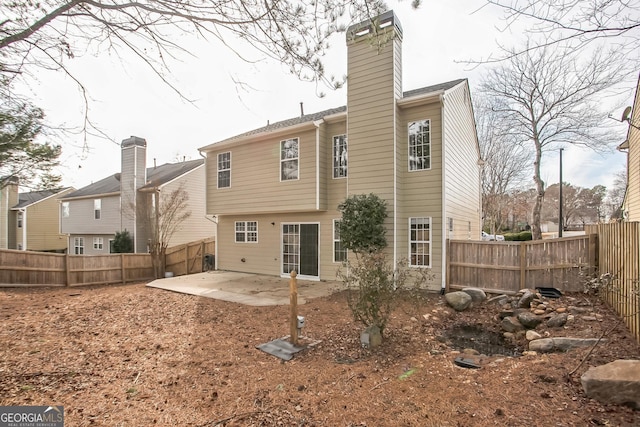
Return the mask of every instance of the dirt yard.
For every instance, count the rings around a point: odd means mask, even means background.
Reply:
[[[564,329],[540,331],[555,336],[598,337],[618,324],[574,375],[568,376],[587,354],[588,349],[563,353],[519,356],[472,356],[481,369],[469,369],[453,364],[460,353],[445,336],[448,328],[457,325],[476,325],[487,330],[497,329],[495,306],[482,305],[458,314],[446,306],[439,294],[400,304],[389,326],[383,346],[373,352],[360,346],[360,325],[353,323],[343,292],[299,306],[307,323],[302,335],[321,342],[286,362],[259,350],[255,346],[288,334],[288,307],[251,307],[130,284],[125,286],[80,288],[0,289],[0,405],[64,405],[66,426],[532,426],[640,426],[640,412],[623,406],[604,405],[584,397],[579,378],[587,368],[619,359],[640,358],[640,348],[616,316],[596,299],[579,295],[564,296],[553,303],[588,307],[584,319],[570,321]]]

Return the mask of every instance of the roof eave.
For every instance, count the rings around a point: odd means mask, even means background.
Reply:
[[[116,192],[91,194],[73,197],[61,197],[60,200],[63,201],[68,201],[86,199],[100,197],[105,197],[120,196],[120,191]]]
[[[399,108],[407,108],[426,104],[439,101],[441,97],[445,92],[445,90],[438,90],[438,91],[421,94],[405,98],[400,99],[396,102]]]

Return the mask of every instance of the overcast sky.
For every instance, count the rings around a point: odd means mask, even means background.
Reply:
[[[120,171],[120,141],[133,135],[147,139],[147,165],[160,164],[199,157],[198,148],[248,130],[299,115],[301,101],[307,114],[346,104],[346,89],[332,91],[322,86],[300,81],[281,65],[267,61],[250,64],[241,60],[219,43],[207,42],[182,36],[176,42],[187,44],[195,57],[182,55],[181,62],[173,61],[169,78],[192,103],[186,102],[137,60],[103,53],[99,56],[88,55],[68,62],[69,67],[87,88],[90,98],[90,118],[112,141],[89,136],[87,143],[89,150],[83,149],[83,135],[67,135],[63,141],[63,184],[79,188]],[[486,8],[478,10],[484,0],[428,0],[416,11],[407,1],[388,1],[403,26],[403,91],[468,77],[473,94],[484,68],[470,66],[463,61],[486,57],[496,50],[496,41],[507,43],[517,40],[521,32],[500,32],[499,12]],[[60,73],[41,72],[38,83],[31,86],[34,103],[43,108],[51,125],[78,128],[82,123],[84,105],[80,91],[70,78]],[[625,168],[626,156],[619,152],[604,156],[589,151],[566,147],[563,157],[563,176],[566,183],[590,188],[598,184],[611,186],[614,174]],[[344,33],[333,38],[332,46],[325,59],[327,74],[340,77],[346,74],[346,46]],[[543,159],[543,179],[548,183],[558,182],[558,156],[554,154]],[[625,105],[631,105],[633,93],[629,91]],[[622,112],[622,108],[610,112],[617,118]],[[322,98],[318,96],[321,91],[327,94]]]

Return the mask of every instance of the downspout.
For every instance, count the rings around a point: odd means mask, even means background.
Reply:
[[[398,242],[398,238],[397,234],[398,230],[397,224],[398,218],[397,194],[398,188],[397,182],[398,180],[397,149],[398,151],[397,142],[397,109],[398,111],[397,103],[397,99],[394,99],[393,122],[393,175],[394,179],[393,186],[393,208],[394,212],[393,217],[393,266],[395,269],[398,264],[398,250],[397,246]]]
[[[315,130],[316,138],[316,181],[316,210],[320,210],[320,164],[319,160],[320,156],[320,125],[323,121],[314,121],[314,125],[316,126],[316,132]]]
[[[137,150],[138,150],[137,146],[134,146],[134,164],[133,187],[132,199],[133,211],[133,239],[134,253],[138,253],[137,240],[137,179]]]
[[[25,208],[23,208],[18,211],[22,212],[22,241],[23,249],[21,250],[26,251],[27,249],[27,212]]]
[[[445,93],[440,95],[441,113],[441,126],[442,164],[442,213],[441,215],[442,248],[441,271],[442,273],[440,294],[444,294],[446,289],[446,277],[447,273],[446,268],[446,261],[448,254],[446,244],[447,238],[446,197],[447,193],[446,192],[446,158],[447,160],[446,152],[447,146],[445,143],[446,134],[445,133],[446,126],[445,125]]]

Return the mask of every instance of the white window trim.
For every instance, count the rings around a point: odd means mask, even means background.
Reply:
[[[419,120],[412,121],[407,124],[407,168],[409,172],[419,172],[424,171],[431,170],[432,166],[432,143],[431,135],[432,131],[431,126],[431,119],[423,119]],[[417,169],[411,170],[410,145],[410,126],[415,123],[425,121],[429,123],[429,139],[428,143],[429,149],[429,167],[422,169]]]
[[[433,251],[433,218],[429,216],[419,217],[408,217],[408,252],[409,266],[416,268],[431,268],[433,259],[432,255]],[[412,258],[411,245],[413,242],[411,239],[411,220],[419,218],[428,219],[429,223],[429,232],[428,241],[418,240],[414,242],[419,243],[429,243],[429,265],[416,265],[412,264]]]
[[[341,239],[336,239],[336,227],[338,222],[340,222],[340,219],[333,219],[332,238],[333,245],[332,243],[333,264],[334,263],[341,263],[345,261],[337,261],[336,258],[336,253],[335,244],[338,242],[342,243]],[[347,260],[348,258],[348,252],[345,248],[345,253]]]
[[[222,153],[218,153],[217,158],[216,156],[217,164],[217,170],[216,181],[217,187],[218,189],[222,189],[231,188],[231,175],[232,155],[231,151],[229,151]],[[219,178],[219,173],[225,171],[229,171],[229,185],[226,187],[220,187],[219,184],[220,183]],[[220,169],[220,156],[229,153],[229,168],[227,169]]]
[[[62,202],[62,218],[68,218],[70,215],[70,202]]]
[[[93,240],[93,249],[102,251],[104,248],[104,241],[102,237],[94,237]]]
[[[23,228],[24,218],[24,212],[18,209],[16,221],[17,225],[17,228]]]
[[[94,199],[94,210],[93,208],[94,216],[94,220],[99,220],[102,218],[101,213],[101,199]]]
[[[331,161],[332,173],[332,179],[344,179],[348,177],[348,139],[346,134],[339,134],[341,135],[336,135],[332,137],[332,157]],[[346,172],[344,176],[336,176],[336,168],[334,164],[335,158],[335,148],[336,138],[341,138],[339,137],[344,137],[345,151],[347,155],[346,162],[347,166],[346,167]]]
[[[247,244],[245,243],[253,244],[257,244],[259,239],[259,232],[258,221],[234,221],[234,243]],[[249,233],[254,233],[253,231],[249,231],[247,228],[248,223],[255,223],[256,228],[255,231],[256,239],[249,241],[248,238]],[[237,233],[243,233],[244,237],[244,241],[237,241]],[[238,231],[238,224],[243,223],[244,231]]]
[[[300,149],[301,151],[300,142],[300,138],[296,137],[294,138],[290,138],[280,141],[279,146],[279,153],[280,161],[279,174],[280,182],[296,181],[300,179]],[[282,159],[282,155],[283,143],[287,141],[291,141],[294,140],[297,142],[297,158]],[[284,162],[292,161],[293,160],[297,160],[297,171],[296,178],[289,179],[283,180],[283,166]]]
[[[74,237],[74,254],[77,255],[83,255],[84,253],[84,237]],[[81,249],[81,253],[78,252],[79,247]]]

